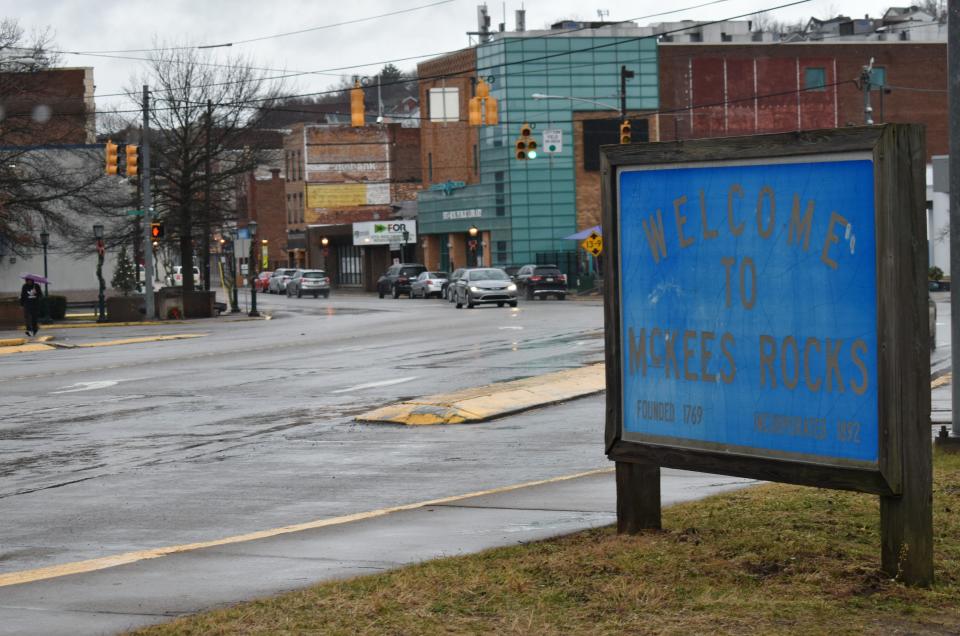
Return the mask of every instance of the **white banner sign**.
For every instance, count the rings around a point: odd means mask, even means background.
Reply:
[[[353,224],[353,245],[358,246],[404,244],[404,232],[407,233],[406,244],[417,242],[416,220],[394,220],[389,221],[359,222]]]

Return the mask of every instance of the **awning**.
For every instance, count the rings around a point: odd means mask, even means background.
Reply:
[[[583,240],[589,237],[594,232],[602,236],[602,230],[600,225],[597,225],[590,228],[581,231],[566,237],[562,240]]]

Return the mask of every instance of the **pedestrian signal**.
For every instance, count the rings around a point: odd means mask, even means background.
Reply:
[[[151,223],[151,238],[155,240],[159,239],[164,237],[164,228],[163,224],[158,222]]]

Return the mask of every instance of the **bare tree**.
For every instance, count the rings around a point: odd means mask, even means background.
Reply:
[[[92,218],[101,223],[119,214],[127,195],[125,184],[104,175],[102,150],[82,145],[90,138],[92,116],[82,95],[58,93],[50,88],[56,69],[49,68],[58,58],[48,52],[53,45],[50,30],[37,32],[27,38],[16,20],[0,19],[0,242],[14,253],[24,255],[36,249],[41,231],[75,239],[59,247],[66,251],[81,252],[92,244]]]
[[[236,57],[213,64],[211,52],[188,46],[159,46],[150,56],[147,75],[134,83],[128,94],[139,104],[142,98],[138,85],[149,85],[151,93],[151,169],[154,181],[155,209],[167,222],[168,236],[178,241],[185,291],[195,288],[192,276],[195,249],[204,265],[209,263],[211,231],[232,213],[232,203],[238,177],[254,169],[266,149],[253,131],[257,124],[258,108],[275,100],[283,89],[282,83],[268,78],[247,59]]]

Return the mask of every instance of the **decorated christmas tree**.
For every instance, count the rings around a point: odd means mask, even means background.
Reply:
[[[129,257],[127,252],[126,247],[122,247],[118,255],[114,275],[111,281],[111,286],[126,296],[137,289],[137,267]]]

